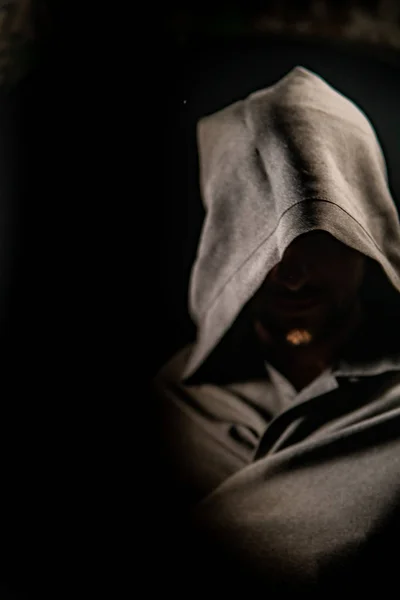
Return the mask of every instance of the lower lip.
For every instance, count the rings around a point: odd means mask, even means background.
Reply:
[[[303,311],[313,309],[317,307],[322,303],[321,299],[312,298],[310,299],[301,300],[289,299],[280,299],[275,301],[274,306],[278,309],[289,310],[295,312]]]

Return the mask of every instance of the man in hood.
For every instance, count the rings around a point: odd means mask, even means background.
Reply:
[[[400,476],[400,222],[389,188],[384,158],[373,127],[363,112],[324,80],[303,67],[296,67],[277,83],[200,120],[198,127],[201,189],[206,215],[190,285],[190,310],[197,327],[197,340],[172,358],[155,379],[166,490],[182,510],[193,509],[197,530],[207,534],[207,549],[219,549],[218,559],[209,562],[221,575],[223,560],[245,572],[245,582],[261,581],[272,589],[319,589],[336,584],[381,581],[385,552],[392,557],[382,532],[397,528]],[[380,562],[380,576],[364,569]]]

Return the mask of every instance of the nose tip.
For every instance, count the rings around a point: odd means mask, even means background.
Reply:
[[[303,277],[289,276],[282,282],[285,287],[291,291],[295,292],[300,290],[305,284],[307,280]]]
[[[277,279],[280,284],[285,287],[291,291],[295,292],[299,290],[307,283],[308,279],[307,269],[304,264],[295,264],[288,265],[283,262],[278,266],[277,273]]]

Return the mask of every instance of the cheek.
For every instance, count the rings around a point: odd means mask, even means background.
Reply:
[[[358,265],[351,265],[343,265],[341,269],[339,270],[332,271],[332,276],[329,283],[329,287],[333,298],[344,298],[356,295],[362,283],[364,274],[362,266]]]
[[[364,277],[365,267],[365,261],[361,259],[358,259],[353,261],[349,261],[345,267],[346,281],[350,290],[357,291],[361,285]]]
[[[347,287],[356,287],[362,282],[365,269],[365,260],[360,256],[342,256],[339,261],[336,257],[326,261],[323,268],[324,278],[326,282],[332,282],[332,287],[341,284]]]
[[[258,316],[262,311],[265,306],[266,302],[265,301],[264,294],[259,290],[253,297],[250,301],[248,306],[250,313],[254,316]]]

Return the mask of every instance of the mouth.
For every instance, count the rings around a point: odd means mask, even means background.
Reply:
[[[323,299],[320,295],[304,296],[300,296],[295,295],[291,296],[277,296],[273,301],[273,306],[274,310],[285,312],[295,313],[304,312],[308,311],[313,310],[318,307],[323,303]]]

